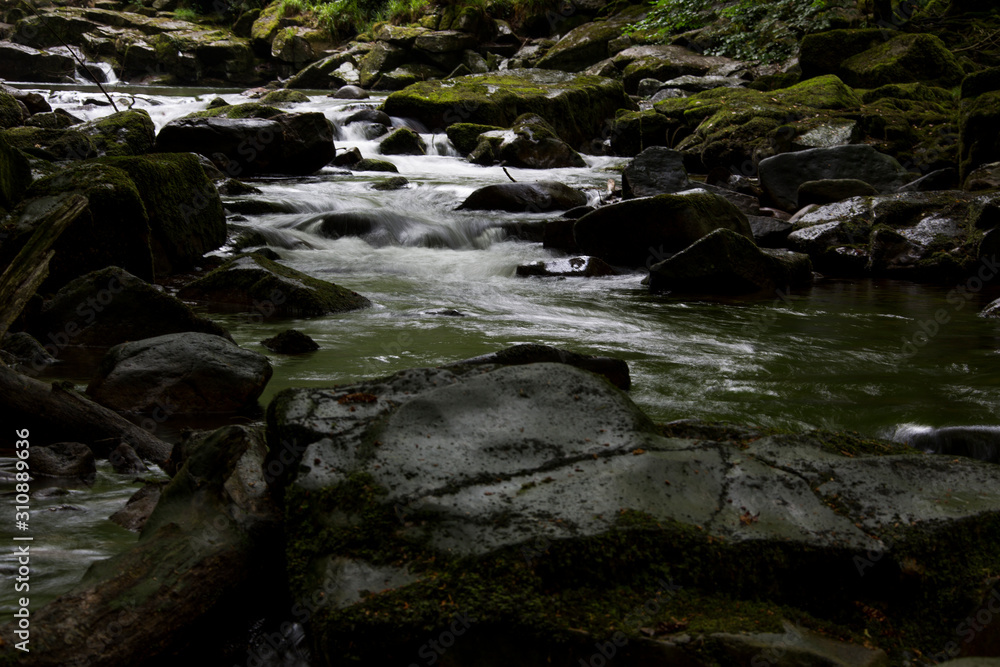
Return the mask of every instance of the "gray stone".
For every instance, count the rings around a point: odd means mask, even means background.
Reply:
[[[622,174],[622,195],[624,199],[653,196],[661,194],[671,194],[691,188],[681,152],[661,146],[653,146],[644,150],[628,163]]]
[[[562,183],[551,181],[538,181],[533,183],[509,183],[487,186],[477,189],[457,208],[461,210],[501,210],[511,212],[529,211],[534,212],[557,210],[567,210],[587,204],[587,197],[583,193]]]
[[[33,475],[48,477],[76,477],[83,478],[90,477],[96,474],[96,464],[94,454],[87,445],[76,442],[64,442],[41,446],[31,447],[30,464],[30,470]]]

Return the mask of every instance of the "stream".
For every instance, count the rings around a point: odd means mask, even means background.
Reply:
[[[857,431],[870,436],[892,437],[901,426],[997,425],[1000,396],[1000,321],[977,317],[982,307],[1000,294],[1000,285],[959,295],[954,288],[893,281],[819,279],[810,290],[763,299],[691,300],[648,294],[639,271],[606,278],[518,278],[517,265],[559,256],[534,243],[506,239],[492,222],[548,220],[556,215],[453,211],[475,188],[508,181],[501,168],[473,166],[457,155],[443,135],[424,135],[432,156],[388,156],[411,185],[399,191],[377,192],[370,185],[388,174],[327,168],[310,177],[248,179],[264,193],[253,197],[278,204],[285,213],[240,216],[239,226],[259,228],[286,247],[275,248],[289,266],[364,294],[376,305],[366,310],[311,319],[275,319],[263,313],[213,313],[239,344],[270,356],[275,373],[260,401],[264,405],[280,390],[295,386],[321,387],[392,373],[401,369],[452,362],[522,343],[538,343],[626,359],[632,371],[632,399],[656,421],[695,418],[795,430],[817,428]],[[135,541],[135,536],[106,520],[140,485],[101,466],[94,486],[66,486],[68,494],[34,498],[32,522],[38,527],[32,549],[32,608],[36,608],[69,588],[91,561],[111,555]],[[247,101],[236,91],[120,87],[113,95],[149,112],[158,130],[172,119],[205,108],[216,95],[231,103]],[[610,178],[617,178],[626,159],[587,155],[588,168],[537,171],[509,169],[516,181],[555,180],[590,190],[596,203]],[[385,222],[371,238],[324,239],[311,231],[320,212],[360,209],[384,211]],[[36,88],[53,105],[87,120],[112,112],[110,107],[82,103],[101,94],[89,86]],[[297,328],[317,340],[320,351],[290,358],[270,353],[258,342],[288,328]],[[376,106],[380,100],[346,101],[317,94],[291,111],[322,111],[335,123],[360,106]],[[377,157],[377,144],[352,128],[342,128],[337,149],[357,147],[365,157]],[[89,379],[81,365],[63,364],[53,374],[84,386]],[[0,573],[16,572],[13,553],[0,552]],[[0,611],[15,607],[11,587],[0,592]],[[944,325],[932,322],[939,309],[948,313]],[[11,470],[13,458],[0,459],[0,470]],[[2,484],[0,491],[13,496],[13,484]],[[156,469],[147,479],[166,479]],[[169,424],[159,436],[173,437]]]

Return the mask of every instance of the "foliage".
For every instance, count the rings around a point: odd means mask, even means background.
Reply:
[[[704,51],[710,55],[723,55],[756,62],[777,62],[793,55],[802,36],[809,32],[822,31],[830,26],[826,14],[831,8],[855,6],[854,0],[776,0],[767,4],[753,0],[732,0],[722,3],[711,0],[652,0],[652,11],[645,19],[627,30],[628,34],[642,32],[655,41],[664,40],[672,35],[712,25],[712,46]]]
[[[174,17],[179,20],[192,22],[196,22],[201,18],[197,11],[193,9],[185,7],[181,7],[174,11]]]

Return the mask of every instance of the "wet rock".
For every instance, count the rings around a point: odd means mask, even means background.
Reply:
[[[653,196],[661,194],[671,194],[690,188],[691,184],[684,163],[683,154],[675,150],[659,146],[654,146],[644,150],[628,163],[622,174],[622,195],[624,199]]]
[[[553,69],[571,72],[581,71],[609,56],[608,42],[621,36],[624,27],[637,20],[645,13],[641,7],[632,7],[621,14],[603,21],[588,22],[567,32],[537,63],[537,67],[545,69]]]
[[[119,411],[149,413],[158,410],[170,415],[241,412],[254,406],[272,373],[271,365],[264,355],[240,348],[228,339],[204,333],[187,332],[167,335],[121,344],[109,349],[87,389],[88,395],[101,404]]]
[[[368,92],[358,86],[351,85],[347,85],[339,88],[333,96],[339,99],[344,99],[361,100],[370,98]]]
[[[166,334],[193,331],[228,337],[228,333],[216,323],[195,313],[188,305],[118,267],[107,267],[75,279],[64,286],[44,304],[39,315],[31,320],[29,327],[39,339],[60,349],[65,346],[108,347],[131,340],[138,340]]]
[[[426,144],[419,134],[408,128],[398,128],[383,139],[379,144],[379,152],[385,155],[424,155],[426,152]]]
[[[230,177],[246,176],[262,173],[310,174],[327,165],[335,156],[332,126],[322,113],[279,114],[268,119],[205,117],[177,119],[163,127],[156,139],[156,149],[160,152],[194,152],[208,157]]]
[[[0,83],[0,91],[10,95],[25,106],[32,117],[53,111],[50,105],[43,95],[36,92],[25,91],[17,88]]]
[[[110,266],[120,266],[141,279],[152,280],[154,275],[152,255],[150,249],[150,229],[144,205],[134,183],[126,172],[108,165],[96,163],[79,163],[34,182],[26,193],[26,198],[2,225],[2,230],[10,235],[10,241],[0,245],[0,265],[6,265],[35,230],[41,219],[73,193],[86,197],[88,204],[54,243],[55,254],[49,265],[49,276],[42,285],[42,291],[53,291],[76,277]]]
[[[748,215],[748,221],[750,225],[755,243],[762,248],[786,248],[788,236],[793,229],[793,225],[789,222],[771,217],[755,216]]]
[[[200,627],[213,624],[220,614],[261,618],[264,609],[281,604],[277,588],[268,577],[282,561],[280,530],[262,464],[266,450],[263,437],[252,428],[226,427],[204,438],[161,494],[161,498],[133,547],[88,569],[87,576],[53,603],[32,610],[32,627],[48,640],[30,644],[32,663],[48,666],[69,665],[76,661],[110,667],[130,667],[139,653],[151,659],[170,655],[200,636]],[[0,629],[4,644],[0,649],[4,661],[13,656],[16,626],[10,623]]]
[[[132,447],[123,442],[110,453],[108,458],[115,472],[122,474],[141,474],[149,472],[148,468],[145,465]]]
[[[50,161],[82,160],[95,157],[98,153],[97,149],[90,137],[74,129],[45,129],[32,126],[10,128],[6,133],[6,137],[11,146],[20,150],[30,156]]]
[[[542,169],[576,167],[585,167],[586,163],[582,157],[559,137],[552,126],[536,114],[525,114],[515,120],[510,130],[503,133],[503,138],[493,151],[505,165],[521,168]]]
[[[383,74],[393,70],[406,62],[408,57],[408,52],[404,49],[393,46],[383,42],[377,42],[374,47],[358,61],[359,77],[359,83],[361,87],[369,89],[375,87]]]
[[[348,167],[353,171],[373,171],[398,173],[398,168],[392,162],[375,158],[364,158]]]
[[[282,354],[302,354],[314,351],[319,349],[319,345],[310,337],[300,331],[293,329],[289,329],[280,333],[273,337],[261,341],[261,344],[270,350]]]
[[[96,464],[94,454],[87,445],[76,442],[64,442],[31,447],[30,465],[32,474],[45,477],[71,477],[86,478],[96,475]]]
[[[498,366],[517,366],[538,363],[553,363],[564,364],[585,370],[606,377],[614,386],[626,391],[630,388],[631,382],[628,364],[623,360],[615,358],[581,354],[569,350],[536,344],[523,344],[504,349],[494,353],[487,354],[446,365],[445,368],[469,365]]]
[[[160,498],[164,484],[160,483],[148,483],[129,498],[125,507],[110,516],[109,520],[127,530],[134,532],[140,532],[148,519],[153,512]]]
[[[271,91],[264,95],[260,100],[260,104],[273,105],[279,107],[288,106],[292,104],[309,102],[309,97],[303,93],[296,90],[284,89]]]
[[[584,253],[597,256],[614,265],[649,266],[687,247],[703,236],[720,228],[729,229],[749,239],[753,236],[746,216],[724,198],[704,192],[695,191],[689,194],[667,195],[624,201],[597,209],[581,218],[575,223],[574,232],[576,242]]]
[[[387,72],[384,72],[376,82],[372,84],[372,89],[382,91],[394,91],[401,90],[412,84],[422,81],[445,78],[446,72],[434,66],[423,63],[405,63]]]
[[[797,209],[812,204],[824,205],[837,202],[854,197],[875,195],[879,192],[871,185],[861,180],[848,178],[840,179],[827,179],[807,181],[799,185],[797,192]]]
[[[622,79],[627,92],[633,94],[637,92],[639,82],[645,79],[651,78],[665,81],[684,76],[704,76],[723,69],[734,62],[727,58],[714,56],[705,56],[682,46],[672,45],[644,45],[630,47],[613,56],[614,65],[622,72]]]
[[[379,191],[392,191],[402,189],[408,186],[409,182],[406,178],[399,176],[395,177],[389,177],[375,182],[371,185],[372,189]]]
[[[350,168],[361,161],[362,157],[360,151],[356,146],[337,155],[330,164],[335,167],[343,167]]]
[[[888,84],[922,82],[949,88],[959,84],[964,76],[961,64],[944,43],[936,36],[928,34],[900,34],[865,51],[844,60],[837,73],[849,85],[856,88],[874,88]]]
[[[25,123],[26,126],[47,129],[66,129],[83,122],[82,120],[72,117],[69,113],[47,112],[32,115]]]
[[[759,165],[760,183],[766,194],[778,208],[790,211],[797,209],[798,189],[804,182],[831,179],[856,179],[872,185],[879,193],[893,192],[909,180],[907,172],[894,158],[879,152],[867,145],[851,145],[824,149],[814,149],[778,155],[762,160]]]
[[[180,298],[202,301],[217,307],[227,307],[245,310],[254,317],[309,317],[354,310],[370,306],[371,302],[363,296],[334,284],[313,277],[253,254],[239,256],[227,262],[207,275],[188,284],[177,293]]]
[[[0,343],[0,351],[10,355],[9,365],[17,364],[29,367],[36,371],[40,370],[55,360],[37,339],[25,332],[6,333]]]
[[[539,181],[532,183],[507,183],[483,187],[476,190],[457,208],[461,210],[498,210],[512,212],[566,210],[587,204],[587,197],[580,191],[555,181]]]
[[[467,155],[473,151],[479,143],[479,139],[481,135],[487,132],[503,132],[503,128],[495,126],[472,123],[455,123],[448,126],[446,130],[447,135],[452,144],[459,153],[463,155]]]
[[[339,89],[346,85],[346,80],[342,77],[344,65],[353,67],[353,57],[345,53],[336,53],[308,65],[291,77],[285,83],[285,87],[291,89]]]
[[[618,271],[599,258],[593,257],[575,257],[566,259],[539,261],[517,266],[516,275],[524,277],[533,276],[560,277],[600,277],[617,275]]]
[[[55,83],[72,83],[76,65],[75,61],[69,56],[41,51],[31,47],[4,41],[0,43],[0,78],[10,81],[25,81]]]
[[[660,146],[667,146],[669,141],[668,132],[671,125],[667,117],[653,110],[631,112],[622,112],[616,115],[610,126],[609,143],[613,154],[621,156],[634,156],[638,154],[645,148]]]
[[[517,117],[525,113],[536,113],[552,125],[558,135],[573,147],[600,135],[603,123],[621,108],[634,108],[619,82],[600,77],[539,70],[507,70],[503,72],[472,75],[449,80],[420,82],[389,95],[382,109],[391,116],[413,118],[427,127],[439,131],[458,121],[509,128]]]
[[[650,268],[650,290],[700,294],[742,294],[770,292],[808,285],[812,280],[812,267],[807,255],[783,250],[759,249],[751,239],[728,229],[717,229],[696,241],[689,247]]]
[[[376,109],[368,108],[360,109],[343,118],[341,122],[343,126],[358,122],[366,122],[379,124],[387,127],[391,127],[392,121],[390,117],[383,112]]]
[[[201,259],[204,254],[221,247],[226,242],[226,227],[222,203],[217,190],[193,154],[159,154],[137,157],[108,158],[105,163],[126,172],[135,184],[148,214],[155,271],[159,275],[165,275],[193,268]]]
[[[243,196],[257,194],[262,194],[262,191],[257,187],[249,185],[236,179],[230,178],[217,186],[217,190],[220,195],[231,196]]]

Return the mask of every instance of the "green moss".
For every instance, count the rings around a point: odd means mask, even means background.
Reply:
[[[866,51],[884,40],[883,31],[876,28],[869,29],[840,29],[808,34],[802,38],[799,58],[804,78],[808,78],[839,72],[841,64],[844,60]]]
[[[34,127],[19,127],[7,130],[7,137],[10,144],[26,153],[49,161],[64,160],[81,160],[97,156],[97,149],[92,140],[85,133],[71,129],[45,129]]]
[[[383,172],[398,173],[397,167],[389,161],[372,158],[365,158],[349,167],[354,171],[376,171]]]
[[[862,88],[869,88],[897,83],[924,82],[946,87],[958,86],[965,74],[956,58],[938,37],[927,34],[905,34],[897,36],[866,51],[845,60],[841,65],[840,74],[851,85]]]
[[[996,132],[1000,119],[1000,90],[981,94],[969,101],[964,102],[961,111],[960,140],[960,178],[962,183],[974,169],[984,164],[1000,160],[1000,135]]]
[[[22,110],[16,99],[8,93],[0,92],[0,129],[14,127],[22,125],[23,121]]]
[[[129,110],[115,113],[79,126],[79,129],[89,135],[100,154],[108,156],[118,156],[141,155],[152,152],[155,140],[155,127],[147,112],[143,110]]]
[[[891,84],[865,91],[862,95],[863,102],[867,104],[886,98],[891,98],[897,100],[905,100],[934,103],[949,104],[954,102],[954,96],[952,92],[943,88],[931,86],[918,82],[916,83]]]
[[[424,155],[426,152],[426,144],[419,134],[408,128],[403,127],[395,130],[380,141],[379,146],[379,151],[385,155]]]
[[[300,91],[292,90],[282,89],[272,91],[263,96],[260,100],[260,105],[281,105],[299,103],[304,103],[309,101],[309,97]]]
[[[498,126],[472,123],[456,123],[447,127],[446,132],[449,139],[457,150],[463,155],[467,155],[475,148],[479,141],[479,137],[482,133],[490,131],[496,131],[504,129]]]
[[[215,117],[237,119],[253,118],[262,119],[270,119],[285,112],[276,107],[262,102],[251,102],[233,105],[222,106],[195,112],[189,114],[184,118],[211,118]]]

